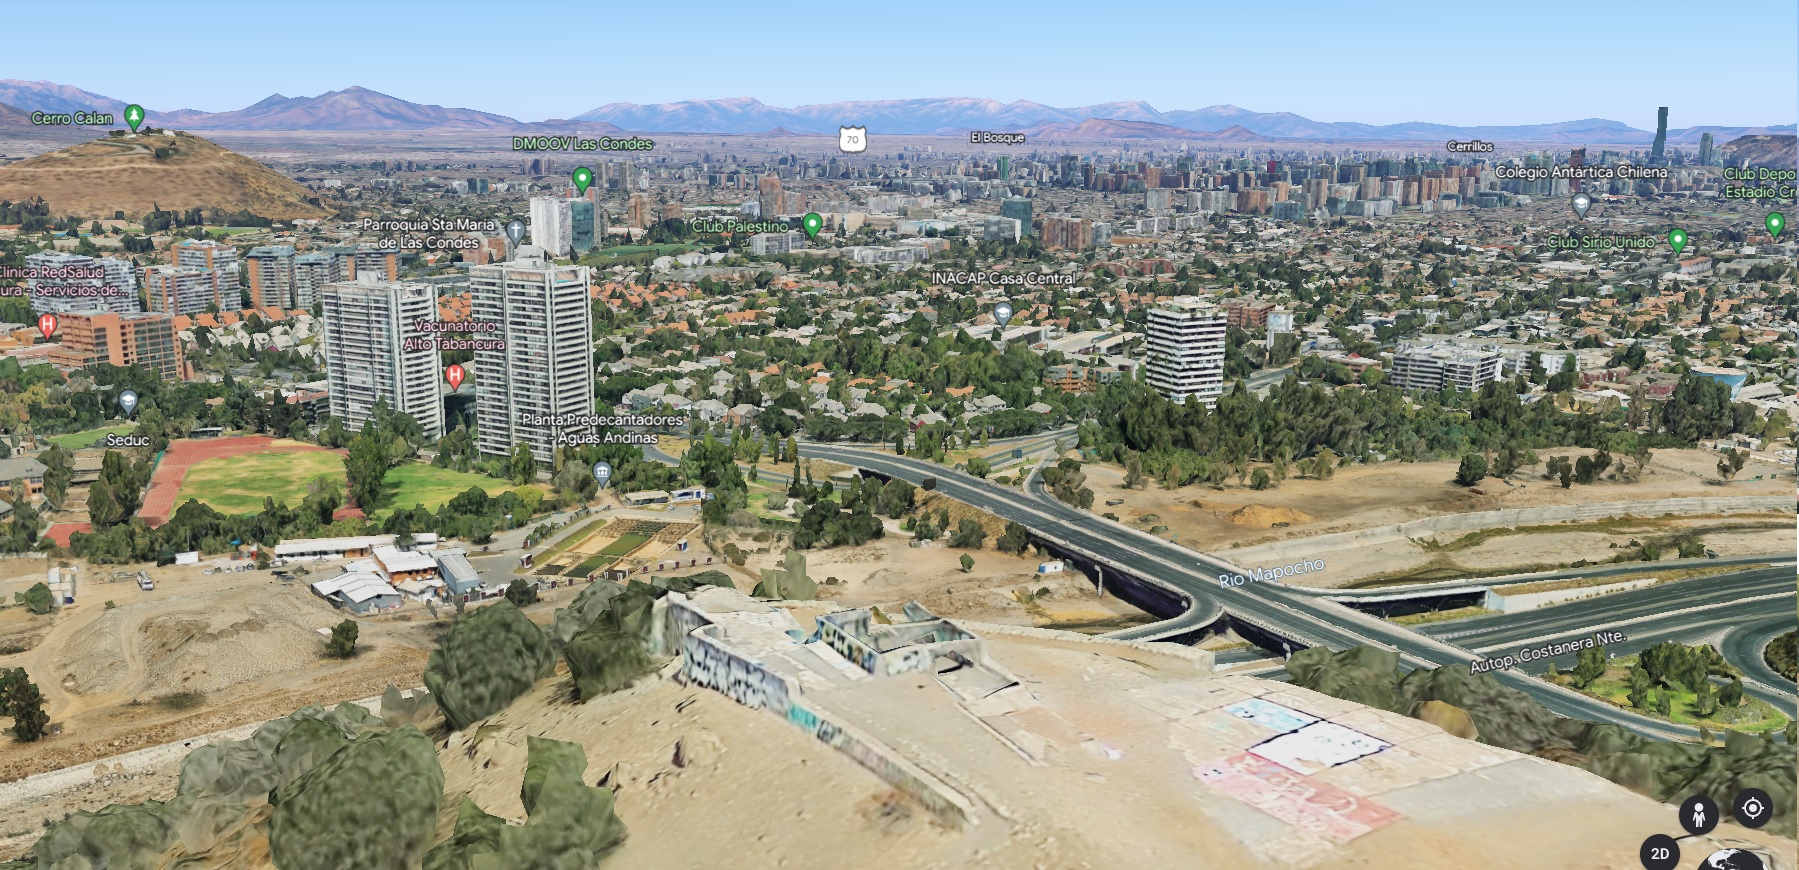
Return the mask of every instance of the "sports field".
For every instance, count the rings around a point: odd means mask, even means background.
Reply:
[[[194,498],[225,514],[259,513],[267,496],[295,507],[305,498],[310,481],[320,476],[329,476],[341,486],[346,486],[342,456],[334,451],[262,453],[208,459],[189,468],[173,504],[179,505]],[[465,473],[414,463],[392,468],[385,477],[381,503],[366,513],[376,518],[392,512],[395,506],[411,507],[418,503],[433,511],[473,485],[495,496],[512,488],[508,483],[482,475]]]
[[[99,428],[82,432],[50,436],[45,440],[69,450],[84,448],[109,435],[127,435],[138,427],[133,423]]]

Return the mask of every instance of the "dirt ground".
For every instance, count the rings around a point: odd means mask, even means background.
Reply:
[[[820,584],[820,598],[840,607],[877,606],[893,612],[914,599],[941,616],[1097,633],[1152,621],[1152,616],[1113,596],[1098,597],[1091,581],[1078,571],[1044,574],[1037,571],[1045,560],[1029,550],[1019,556],[994,549],[1005,524],[959,503],[930,494],[919,502],[921,511],[950,510],[952,528],[964,517],[980,517],[988,535],[979,551],[950,548],[941,537],[929,547],[910,547],[912,536],[890,521],[887,536],[860,546],[806,550],[809,577]],[[753,553],[742,568],[730,568],[740,591],[752,592],[764,568],[779,567],[787,549],[775,535],[763,542],[744,534],[732,540]],[[974,559],[973,570],[963,573],[959,558],[966,553]]]
[[[1163,525],[1161,536],[1230,558],[1231,551],[1315,536],[1385,526],[1446,514],[1559,505],[1685,497],[1766,496],[1792,492],[1791,478],[1749,479],[1776,470],[1766,463],[1752,463],[1728,486],[1715,483],[1715,455],[1702,450],[1658,450],[1637,483],[1608,480],[1566,489],[1542,477],[1542,465],[1523,470],[1509,481],[1488,478],[1474,491],[1454,484],[1455,462],[1395,463],[1339,468],[1328,481],[1289,476],[1280,486],[1259,492],[1229,481],[1221,490],[1199,484],[1168,491],[1153,482],[1142,489],[1124,489],[1122,468],[1097,462],[1085,466],[1097,513],[1109,513],[1145,532]],[[1762,529],[1749,519],[1697,519],[1605,530],[1595,528],[1550,535],[1499,536],[1452,553],[1453,558],[1415,546],[1357,547],[1355,571],[1312,575],[1305,580],[1341,585],[1378,576],[1414,574],[1418,580],[1565,564],[1579,559],[1605,561],[1632,540],[1713,528],[1703,541],[1722,555],[1773,553],[1791,547],[1791,515],[1786,515],[1784,538],[1773,517],[1763,517]],[[1541,451],[1541,458],[1582,455],[1582,450]],[[1438,544],[1454,540],[1440,535]]]
[[[104,582],[113,565],[81,571],[76,605],[36,616],[20,606],[0,610],[0,649],[18,651],[0,655],[0,667],[24,667],[45,695],[53,734],[30,745],[0,738],[0,782],[282,715],[309,703],[332,703],[377,695],[388,685],[416,686],[437,631],[422,608],[360,620],[359,654],[346,662],[324,657],[321,629],[346,618],[297,582],[281,585],[266,571],[203,575],[206,565],[148,568],[157,588],[145,593],[132,581]],[[42,560],[5,560],[0,567],[0,593],[6,599],[43,578]]]

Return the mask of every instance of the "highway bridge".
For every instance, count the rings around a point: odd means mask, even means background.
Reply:
[[[1027,527],[1038,542],[1088,568],[1103,570],[1104,587],[1165,619],[1108,635],[1131,640],[1175,640],[1192,638],[1229,626],[1261,643],[1287,650],[1318,646],[1339,650],[1365,644],[1396,651],[1405,669],[1471,664],[1487,657],[1465,643],[1387,622],[1318,596],[1268,581],[1221,587],[1219,575],[1249,575],[1251,571],[1215,556],[1191,550],[1121,525],[1053,499],[1036,474],[1020,489],[982,480],[927,461],[835,445],[802,443],[800,454],[849,465],[883,477],[903,479],[916,484],[929,476],[944,495]],[[1698,729],[1650,719],[1508,668],[1491,672],[1502,684],[1525,692],[1559,715],[1619,725],[1654,739],[1695,738]],[[1610,628],[1610,609],[1594,609],[1590,624],[1564,626],[1564,634],[1585,636]],[[1794,588],[1789,567],[1783,593],[1775,594],[1792,619]],[[1481,647],[1505,646],[1502,633]],[[1746,647],[1755,639],[1747,636],[1737,642]]]

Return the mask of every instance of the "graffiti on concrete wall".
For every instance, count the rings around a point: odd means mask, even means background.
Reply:
[[[689,682],[715,690],[750,708],[784,712],[790,708],[790,695],[786,682],[777,674],[756,663],[735,654],[722,644],[700,633],[687,635],[683,641],[683,675]]]
[[[932,659],[930,653],[923,649],[914,647],[894,652],[886,656],[885,667],[885,673],[890,676],[915,671],[923,672],[928,670]]]
[[[818,624],[820,640],[824,642],[848,661],[855,663],[864,670],[872,674],[876,669],[875,662],[876,656],[874,650],[829,621],[821,619]]]

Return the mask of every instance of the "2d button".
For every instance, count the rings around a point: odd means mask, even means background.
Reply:
[[[1696,836],[1707,834],[1715,828],[1719,820],[1719,811],[1715,802],[1706,795],[1698,794],[1687,798],[1679,807],[1679,823],[1688,833]]]
[[[1772,815],[1772,803],[1768,793],[1758,788],[1748,788],[1738,792],[1733,801],[1733,816],[1738,823],[1748,828],[1760,828],[1768,822]]]
[[[1656,834],[1646,838],[1639,851],[1640,860],[1645,870],[1677,870],[1680,858],[1680,850],[1678,844],[1673,838],[1663,834]]]

